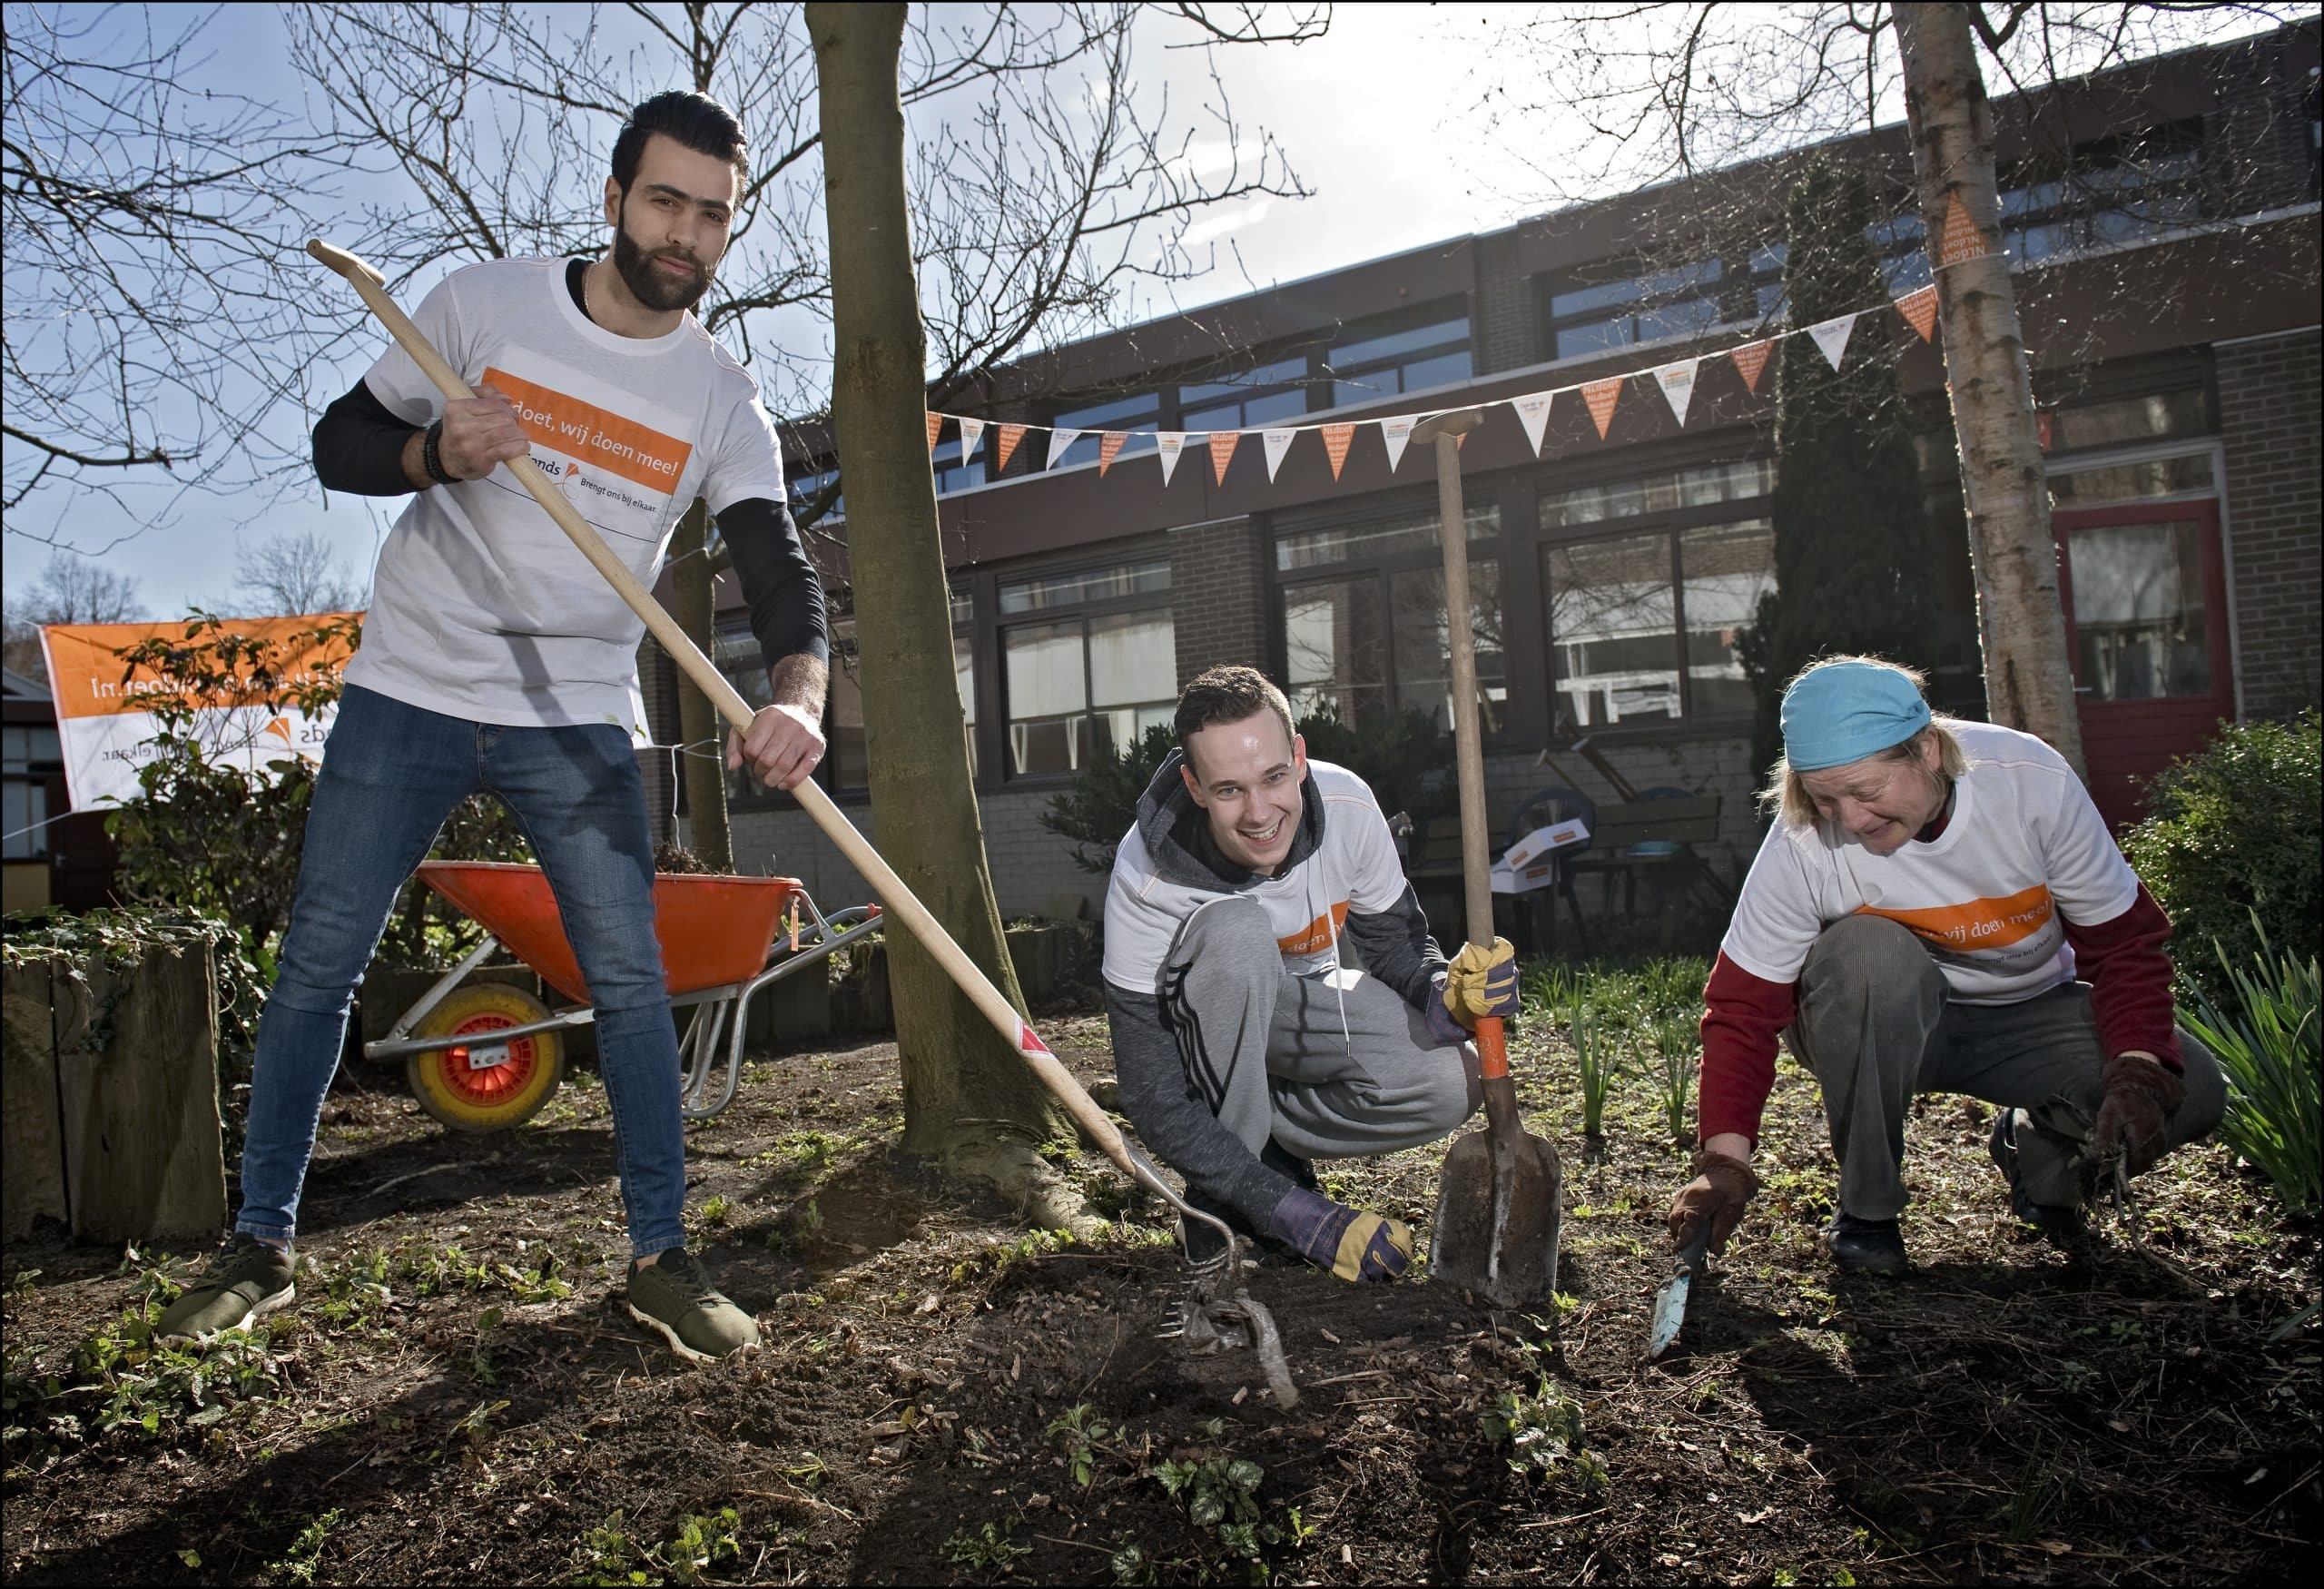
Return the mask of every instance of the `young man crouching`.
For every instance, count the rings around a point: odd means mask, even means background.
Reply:
[[[1104,971],[1122,1106],[1146,1145],[1185,1177],[1189,1201],[1248,1234],[1273,1239],[1347,1280],[1394,1278],[1413,1256],[1406,1223],[1334,1202],[1316,1189],[1313,1160],[1369,1156],[1420,1146],[1451,1133],[1482,1099],[1469,1031],[1482,1016],[1512,1014],[1518,1002],[1513,952],[1506,940],[1465,947],[1448,967],[1402,872],[1386,822],[1368,785],[1347,769],[1308,760],[1285,695],[1254,668],[1220,666],[1199,676],[1185,690],[1175,718],[1180,749],[1167,758],[1138,804],[1137,823],[1118,845],[1107,901]],[[1189,1258],[1214,1257],[1219,1239],[1206,1225],[1187,1229]],[[1344,964],[1342,943],[1351,944],[1364,970]]]

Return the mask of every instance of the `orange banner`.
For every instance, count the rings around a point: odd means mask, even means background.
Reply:
[[[1756,395],[1757,388],[1773,347],[1773,340],[1761,340],[1733,349],[1730,355],[1750,392]]]
[[[1240,439],[1242,431],[1213,431],[1208,435],[1208,448],[1214,466],[1216,483],[1222,486],[1228,464]]]
[[[1985,239],[1967,212],[1957,193],[1949,198],[1946,217],[1940,241],[1939,265],[1947,266],[1981,256],[1988,252]]]
[[[516,408],[521,427],[535,441],[576,461],[584,469],[593,467],[663,493],[675,492],[692,449],[690,444],[583,400],[512,375],[497,368],[487,368],[481,383],[500,391]]]
[[[1937,289],[1933,284],[1919,289],[1895,301],[1899,311],[1925,342],[1932,340],[1938,311]]]
[[[1101,434],[1098,464],[1101,479],[1121,449],[1127,439],[1127,433],[1119,431],[1106,431]]]
[[[993,469],[995,476],[1005,472],[1014,451],[1029,427],[1023,424],[1002,423],[998,427],[997,448],[997,460]]]
[[[186,637],[184,622],[45,626],[44,630],[53,696],[60,721],[149,712],[152,697],[165,687],[149,677],[124,680],[125,664],[116,653],[154,637],[180,643]],[[272,642],[281,649],[276,659],[279,674],[290,681],[335,676],[349,658],[336,645],[296,644],[298,638],[341,614],[224,620],[223,632]],[[242,703],[221,693],[189,703],[199,708],[231,707]]]
[[[932,452],[937,443],[943,421],[943,415],[931,411],[926,414],[926,422],[928,447]]]
[[[1334,481],[1339,480],[1356,426],[1350,422],[1326,424],[1320,427]]]
[[[1583,384],[1581,390],[1601,440],[1606,438],[1624,378],[1616,376]]]

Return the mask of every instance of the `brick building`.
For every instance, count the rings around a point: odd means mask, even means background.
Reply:
[[[1787,161],[1718,178],[1768,202],[1726,245],[1687,242],[1684,203],[1653,190],[1413,250],[1074,345],[1009,371],[946,410],[1087,431],[1052,462],[1038,429],[992,477],[993,432],[966,465],[951,427],[935,450],[940,524],[954,579],[953,642],[992,869],[1004,913],[1069,913],[1103,892],[1037,819],[1074,771],[1166,717],[1180,683],[1214,662],[1256,663],[1307,704],[1413,706],[1448,721],[1433,456],[1423,446],[1392,465],[1378,426],[1361,425],[1339,471],[1308,434],[1270,472],[1253,437],[1217,480],[1196,437],[1165,485],[1153,434],[1353,420],[1498,402],[1462,452],[1486,715],[1488,781],[1499,810],[1554,779],[1537,758],[1581,735],[1632,784],[1723,796],[1716,863],[1737,875],[1756,844],[1748,697],[1733,640],[1772,577],[1773,375],[1752,392],[1728,360],[1706,360],[1684,424],[1632,382],[1602,440],[1580,403],[1560,400],[1538,451],[1504,400],[1732,347],[1777,324],[1782,307],[1779,208]],[[2230,718],[2285,716],[2319,701],[2318,28],[2310,23],[1995,104],[2004,217],[2041,404],[2093,789],[2111,817],[2129,815],[2142,778]],[[1974,597],[1938,351],[1905,336],[1901,366],[1942,553],[1930,573],[1944,615],[1935,692],[1955,711],[1982,711]],[[827,901],[862,887],[792,802],[736,780],[729,787],[738,866],[802,875]],[[1901,132],[1886,129],[1833,147],[1874,172],[1891,216],[1870,233],[1895,293],[1929,280]],[[835,673],[824,783],[875,843],[878,824],[865,794],[861,703],[842,665]],[[751,695],[764,676],[731,579],[721,581],[721,663]],[[675,671],[649,646],[644,676],[661,741],[676,740]],[[1101,479],[1098,430],[1132,432]],[[793,459],[803,499],[824,483],[813,457]],[[655,779],[666,822],[682,823],[665,767]]]

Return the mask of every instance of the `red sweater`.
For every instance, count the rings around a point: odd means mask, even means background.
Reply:
[[[2093,1011],[2102,1047],[2109,1055],[2138,1050],[2153,1054],[2175,1074],[2184,1068],[2175,1027],[2171,962],[2165,948],[2171,933],[2171,923],[2142,883],[2133,906],[2113,920],[2091,927],[2064,920],[2063,932],[2074,952],[2079,979],[2090,984]],[[1742,1134],[1756,1143],[1765,1102],[1773,1084],[1777,1041],[1796,1015],[1797,983],[1776,983],[1747,972],[1720,952],[1705,990],[1699,1130],[1703,1140],[1723,1133]]]

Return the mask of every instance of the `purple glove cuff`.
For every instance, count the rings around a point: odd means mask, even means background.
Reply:
[[[1423,1011],[1426,1026],[1433,1046],[1439,1048],[1454,1046],[1468,1040],[1472,1034],[1452,1016],[1443,997],[1446,977],[1438,974],[1424,1002]]]

